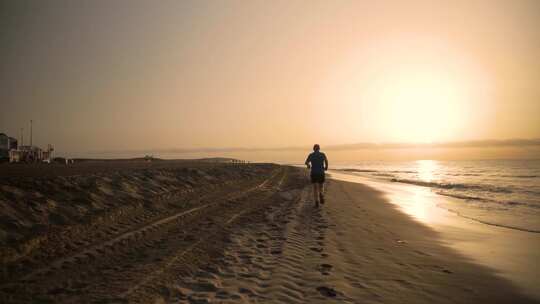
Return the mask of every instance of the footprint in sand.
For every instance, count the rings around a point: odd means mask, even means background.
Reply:
[[[337,292],[335,289],[328,287],[325,286],[321,286],[316,288],[319,293],[324,296],[329,297],[335,297],[337,296]]]
[[[273,249],[275,250],[271,250],[270,253],[273,255],[278,255],[282,253],[282,250],[278,249]]]
[[[318,266],[318,270],[322,273],[321,274],[325,275],[329,275],[331,270],[333,267],[332,265],[328,264],[321,264]]]
[[[242,294],[246,294],[250,296],[254,296],[255,294],[255,292],[248,288],[240,287],[239,286],[238,292]]]

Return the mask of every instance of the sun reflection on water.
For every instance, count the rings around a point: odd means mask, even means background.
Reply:
[[[407,196],[407,199],[401,198],[401,208],[407,213],[424,222],[430,222],[434,220],[434,211],[432,203],[432,195],[428,189],[421,187],[408,187],[411,195]],[[416,160],[419,181],[428,182],[433,182],[436,178],[439,165],[437,161],[433,160]]]
[[[424,222],[430,222],[431,216],[432,207],[430,204],[432,203],[427,196],[428,192],[426,190],[419,187],[413,188],[411,187],[412,196],[409,196],[408,199],[402,200],[402,204],[399,205],[405,212],[414,217]]]
[[[439,167],[439,165],[437,161],[433,160],[417,160],[416,163],[418,167],[418,176],[421,181],[428,182],[432,182],[435,178],[436,172]]]

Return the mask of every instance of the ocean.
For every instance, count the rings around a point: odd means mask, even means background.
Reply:
[[[446,199],[436,202],[437,207],[443,208],[460,216],[466,218],[487,224],[536,233],[540,233],[540,160],[494,160],[450,161],[421,160],[408,162],[386,161],[370,161],[333,165],[331,169],[335,169],[348,174],[357,175],[376,180],[395,183],[410,184],[420,187],[424,187],[442,196],[452,197],[451,201]]]

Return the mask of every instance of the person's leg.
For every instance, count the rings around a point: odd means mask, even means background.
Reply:
[[[319,204],[319,189],[317,181],[317,176],[312,173],[310,176],[311,181],[313,189],[313,196],[315,205],[318,206]]]
[[[324,183],[322,182],[323,183],[319,183],[319,200],[321,204],[324,204],[325,203],[324,192]]]
[[[314,182],[316,183],[311,184],[313,185],[313,191],[314,203],[318,204],[319,198],[319,194],[318,183]]]
[[[321,183],[317,183],[317,190],[318,200],[318,204],[319,204],[323,203],[321,199]]]

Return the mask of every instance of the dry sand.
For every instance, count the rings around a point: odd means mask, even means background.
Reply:
[[[113,170],[87,172],[74,176],[61,175],[38,179],[22,174],[17,179],[3,178],[0,182],[0,202],[2,206],[2,275],[0,283],[0,303],[11,303],[324,303],[534,303],[522,295],[508,282],[443,245],[434,231],[402,214],[384,199],[381,193],[363,185],[331,180],[328,186],[326,204],[317,209],[310,200],[310,189],[302,170],[296,168],[262,164],[237,166],[208,165],[194,168],[178,166],[123,169],[120,173]],[[78,217],[75,211],[85,213]]]

